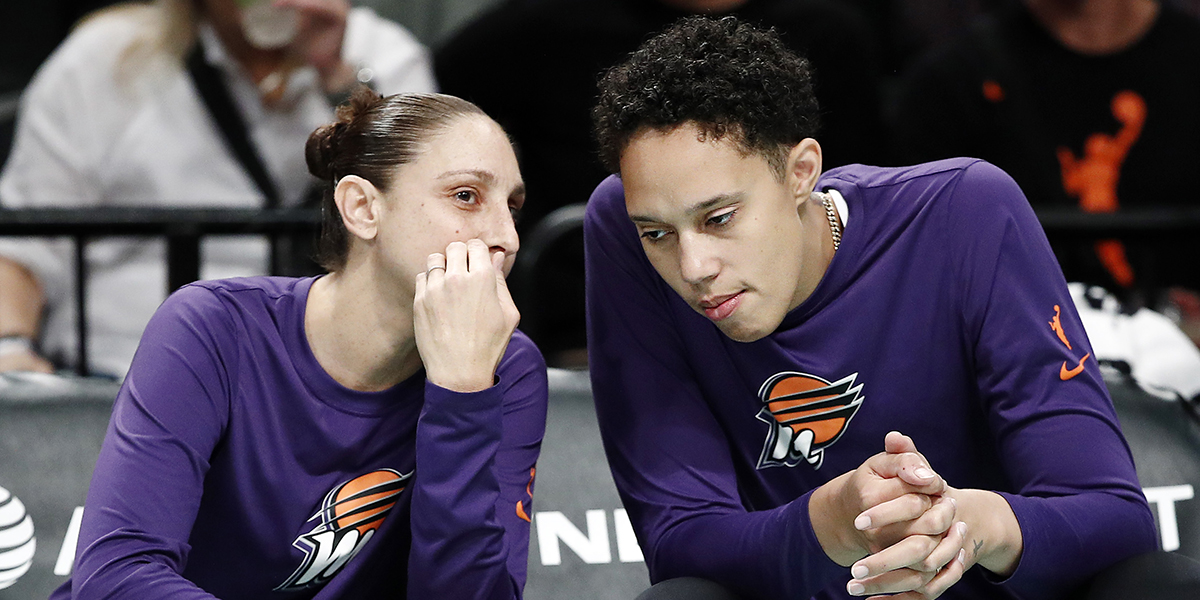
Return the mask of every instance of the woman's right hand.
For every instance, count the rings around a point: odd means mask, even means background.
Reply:
[[[429,381],[441,387],[460,392],[480,391],[493,385],[495,371],[519,320],[519,315],[507,287],[502,268],[504,253],[492,254],[486,244],[477,238],[465,242],[453,242],[446,249],[445,254],[435,253],[428,257],[426,271],[417,275],[414,302],[414,330],[417,346]]]

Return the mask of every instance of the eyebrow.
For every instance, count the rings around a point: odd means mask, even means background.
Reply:
[[[705,212],[716,206],[732,202],[741,201],[744,197],[744,192],[733,192],[719,194],[708,199],[697,203],[689,207],[685,211],[685,215],[690,216],[699,213]],[[629,215],[630,220],[635,223],[657,223],[661,221],[650,216],[640,215]]]
[[[487,185],[492,186],[496,185],[498,178],[490,171],[479,169],[464,169],[449,171],[441,174],[435,179],[442,180],[464,175],[472,176],[480,180]],[[509,193],[509,198],[520,198],[522,205],[526,194],[526,184],[522,181],[517,184]]]
[[[479,169],[465,169],[450,171],[443,173],[436,178],[439,180],[451,178],[456,176],[467,175],[473,176],[490,185],[495,183],[497,179],[495,175],[490,171]]]

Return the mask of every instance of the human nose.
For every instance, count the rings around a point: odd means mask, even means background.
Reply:
[[[719,271],[719,262],[710,244],[698,236],[690,235],[682,235],[680,239],[680,265],[681,277],[688,283],[694,285],[702,283],[715,277]]]
[[[506,257],[513,257],[519,249],[519,238],[516,231],[514,218],[506,205],[502,210],[494,211],[488,220],[488,225],[479,237],[488,245],[492,254],[498,251],[505,253]]]

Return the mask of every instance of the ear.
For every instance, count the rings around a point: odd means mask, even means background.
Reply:
[[[785,167],[785,182],[795,198],[798,206],[807,200],[814,189],[822,171],[822,151],[818,142],[812,138],[806,138],[790,150]]]
[[[334,201],[341,215],[344,225],[350,234],[364,240],[374,239],[378,232],[378,222],[380,214],[380,203],[383,198],[382,194],[370,181],[355,175],[347,175],[340,179],[334,191]]]

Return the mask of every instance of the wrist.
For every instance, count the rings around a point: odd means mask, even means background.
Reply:
[[[455,376],[427,373],[427,380],[431,383],[446,390],[457,393],[473,393],[483,391],[495,385],[497,379],[494,375],[490,377],[465,376],[463,375]]]
[[[0,357],[18,354],[37,354],[34,340],[29,336],[18,334],[9,334],[7,335],[0,335]]]
[[[857,515],[845,515],[841,509],[847,504],[841,498],[841,492],[853,472],[842,475],[824,484],[813,491],[809,501],[809,514],[810,522],[817,540],[828,557],[839,565],[847,567],[867,554],[860,546],[851,531],[853,520]]]
[[[955,499],[959,508],[959,519],[968,524],[968,538],[964,544],[970,563],[975,563],[997,575],[1004,577],[1012,574],[1018,564],[1023,548],[1023,540],[1018,521],[1007,501],[1003,496],[991,491],[975,489],[953,489],[946,493]]]

